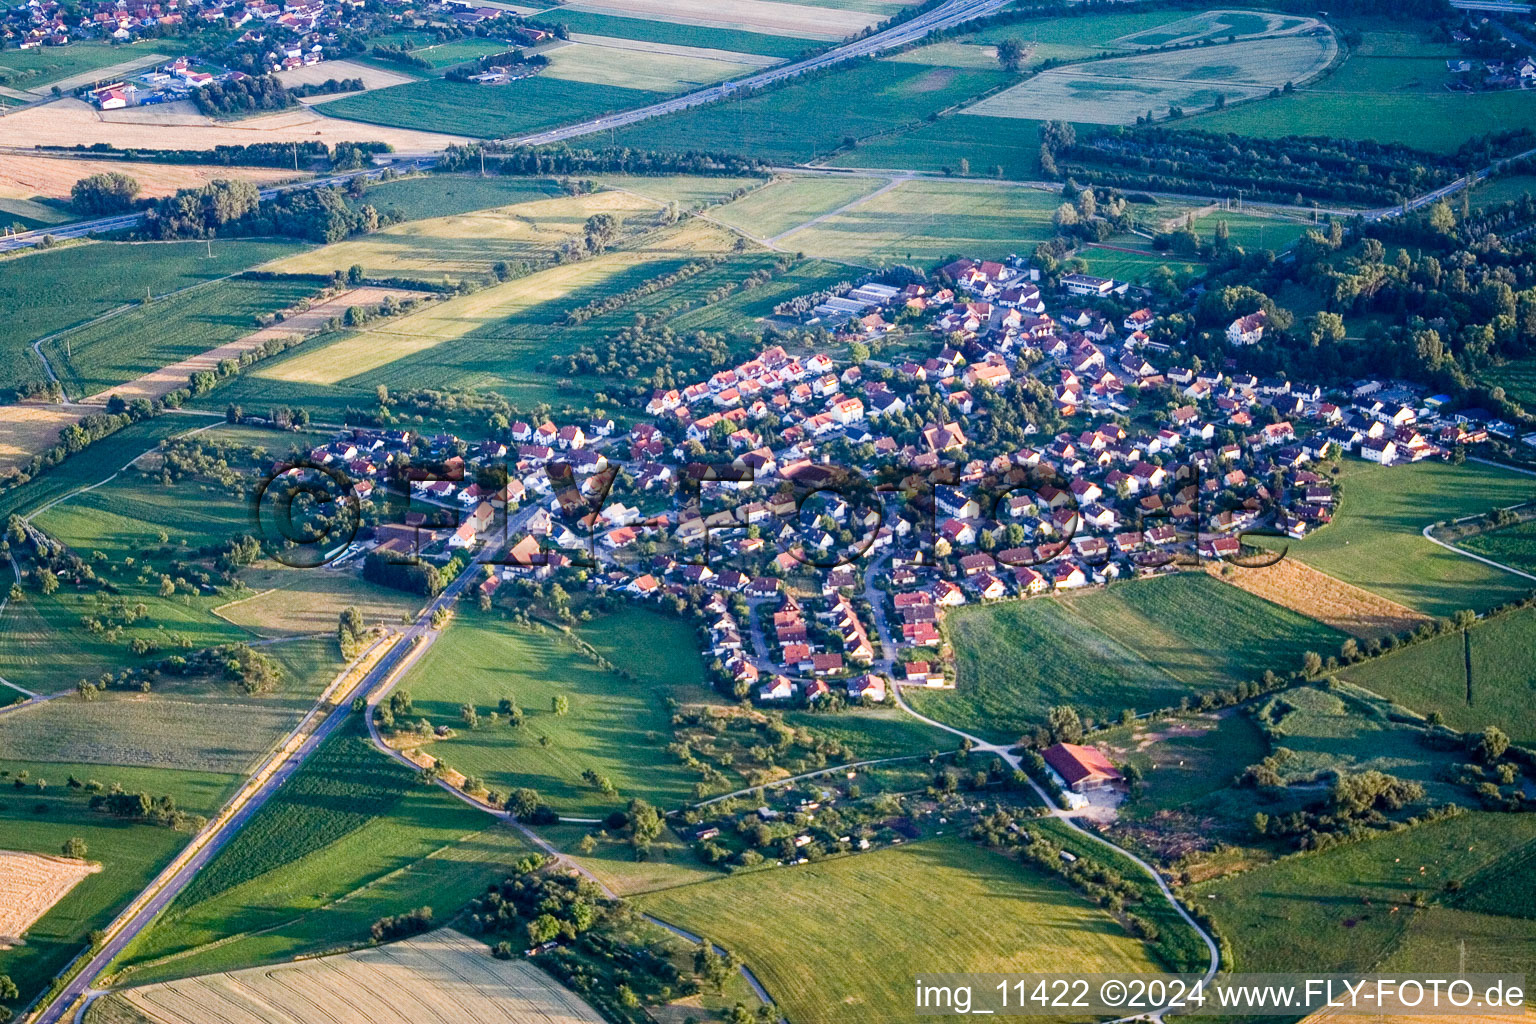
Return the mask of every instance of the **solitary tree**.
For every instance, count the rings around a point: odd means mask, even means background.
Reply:
[[[83,859],[89,850],[83,838],[76,836],[70,838],[63,843],[62,852],[65,857],[77,859]]]
[[[996,46],[996,55],[999,63],[1007,72],[1016,73],[1020,71],[1025,55],[1025,48],[1023,43],[1019,38],[1011,37],[999,42]]]

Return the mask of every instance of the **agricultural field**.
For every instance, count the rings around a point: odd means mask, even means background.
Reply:
[[[502,206],[392,225],[379,232],[317,248],[273,263],[268,269],[291,273],[326,273],[360,264],[370,276],[404,277],[435,282],[461,279],[467,275],[489,275],[495,262],[545,258],[564,242],[581,237],[586,219],[598,213],[610,213],[622,222],[654,217],[656,204],[624,192],[606,191],[580,196],[554,196],[552,184],[542,180],[526,183],[526,198]]]
[[[0,850],[0,927],[0,950],[18,944],[32,924],[86,877],[100,870],[100,866],[82,859],[7,850]]]
[[[1475,462],[1457,465],[1430,462],[1386,468],[1359,460],[1348,460],[1340,471],[1341,503],[1331,524],[1300,541],[1285,542],[1290,556],[1346,582],[1428,615],[1443,616],[1464,608],[1483,610],[1528,592],[1530,582],[1434,545],[1420,534],[1426,525],[1517,503],[1530,497],[1531,477]]]
[[[1536,743],[1536,628],[1536,611],[1524,609],[1473,626],[1464,637],[1458,633],[1448,634],[1351,667],[1340,673],[1347,681],[1387,697],[1422,714],[1439,711],[1448,726],[1463,731],[1478,731],[1490,724],[1498,725],[1518,743]]]
[[[0,203],[10,200],[56,200],[60,205],[42,207],[53,212],[55,222],[75,219],[67,205],[73,184],[86,176],[110,172],[124,173],[141,183],[140,198],[151,198],[169,195],[182,188],[196,188],[216,179],[250,180],[262,187],[308,176],[276,168],[218,166],[80,159],[12,154],[0,154]]]
[[[375,919],[429,904],[445,919],[530,851],[515,832],[438,788],[418,786],[413,773],[372,748],[359,720],[334,735],[218,855],[152,926],[119,959],[128,981],[140,983],[289,959],[299,954],[365,943]]]
[[[102,927],[150,880],[189,839],[189,834],[169,828],[130,823],[88,809],[88,795],[64,784],[70,774],[83,781],[95,779],[106,785],[119,781],[128,791],[173,796],[179,809],[210,816],[240,781],[233,775],[96,765],[42,763],[28,760],[0,762],[0,771],[6,772],[6,797],[0,801],[0,826],[6,849],[56,857],[67,838],[80,837],[87,843],[86,861],[100,868],[86,875],[28,929],[25,944],[0,949],[0,974],[10,975],[20,990],[23,1003],[42,988],[86,944],[89,931]],[[22,790],[12,788],[17,777],[26,779]],[[45,791],[36,787],[39,778],[51,783]],[[25,712],[9,712],[8,720]]]
[[[358,608],[367,624],[397,624],[408,615],[413,617],[423,602],[420,597],[375,585],[345,571],[298,569],[272,564],[244,569],[239,580],[254,593],[213,609],[216,615],[266,638],[321,633],[334,634],[340,613],[348,607]]]
[[[1444,908],[1472,897],[1467,883],[1491,865],[1536,838],[1536,816],[1470,812],[1463,815],[1321,852],[1283,858],[1269,865],[1195,886],[1193,895],[1231,945],[1234,971],[1429,971],[1458,969],[1462,953],[1459,939],[1466,938],[1464,969],[1494,971],[1527,959],[1536,942],[1529,919],[1478,915],[1484,925],[1475,931]],[[1448,883],[1460,883],[1459,895],[1448,896]],[[1416,897],[1426,900],[1428,909],[1413,908]]]
[[[422,748],[459,772],[481,778],[487,786],[503,793],[522,785],[536,789],[560,814],[602,816],[632,797],[642,797],[659,806],[674,807],[690,801],[696,775],[665,750],[672,734],[665,696],[688,702],[712,702],[688,624],[647,614],[652,638],[645,651],[605,647],[616,665],[638,673],[633,682],[601,668],[557,632],[516,626],[484,614],[463,612],[399,684],[413,697],[416,715],[454,727],[456,736],[427,744]],[[521,729],[486,721],[501,699],[512,698],[528,719]],[[612,779],[618,795],[605,795],[581,779],[588,768]],[[478,729],[460,728],[460,705],[467,703],[477,707],[482,721]],[[569,699],[569,714],[557,716],[551,705],[557,695]],[[601,640],[601,626],[582,633]]]
[[[372,949],[309,960],[273,969],[259,968],[128,989],[112,997],[123,1001],[154,1024],[201,1024],[212,1013],[228,1024],[318,1024],[351,1020],[445,1024],[469,1019],[488,1024],[602,1024],[604,1018],[574,994],[526,960],[495,960],[484,944],[447,928]],[[291,1011],[277,1011],[276,1006],[292,1007]]]
[[[929,115],[1014,80],[1001,69],[957,69],[890,60],[875,60],[771,89],[757,95],[710,104],[618,129],[609,140],[614,145],[643,148],[745,152],[773,161],[814,162],[853,140],[920,124]],[[828,104],[828,95],[859,97],[855,105]]]
[[[870,266],[907,262],[933,263],[957,254],[984,252],[1026,252],[1055,233],[1050,219],[1061,199],[1052,192],[974,182],[912,180],[874,194],[823,220],[777,239],[777,245],[813,256]]]
[[[1218,42],[1234,38],[1300,32],[1319,24],[1315,19],[1290,17],[1272,12],[1229,10],[1214,10],[1173,21],[1150,30],[1128,35],[1114,41],[1121,46],[1141,48]]]
[[[126,426],[114,434],[113,444],[92,446],[72,456],[62,464],[26,483],[0,492],[0,515],[8,518],[11,514],[30,515],[46,504],[83,487],[99,483],[111,474],[121,471],[129,462],[157,448],[161,440],[207,426],[206,420],[175,414],[168,414]]]
[[[972,175],[997,177],[996,168],[1002,168],[1002,178],[1032,180],[1040,178],[1038,121],[1010,117],[985,117],[962,111],[958,114],[948,114],[915,127],[862,140],[856,148],[834,154],[826,164],[854,168],[900,168],[949,174],[960,172],[962,160],[968,161]]]
[[[903,1020],[911,1017],[911,978],[924,972],[1005,972],[1057,970],[1065,962],[1085,971],[1156,971],[1144,944],[1128,936],[1114,920],[1058,880],[958,839],[949,838],[664,890],[636,898],[638,908],[736,951],[760,978],[788,1019],[812,1023],[840,1019]],[[978,927],[977,909],[986,907],[985,927]]]
[[[777,179],[768,185],[711,212],[712,219],[740,229],[755,237],[769,239],[784,235],[818,217],[824,216],[871,193],[881,186],[880,179],[864,177],[837,177],[791,176]]]
[[[319,64],[289,69],[278,73],[277,77],[287,87],[322,84],[331,79],[360,79],[366,91],[413,81],[413,77],[396,70],[389,70],[353,61],[329,60]],[[302,103],[324,103],[345,94],[322,95],[303,98]]]
[[[57,82],[67,91],[67,81],[83,76],[87,82],[101,75],[111,79],[111,69],[139,66],[163,59],[166,54],[180,51],[176,41],[155,39],[120,45],[99,42],[77,42],[65,47],[45,47],[28,50],[9,48],[0,53],[0,84],[13,89],[43,92]]]
[[[1272,565],[1262,567],[1226,566],[1209,568],[1223,581],[1271,602],[1300,613],[1341,631],[1363,639],[1373,639],[1402,632],[1426,621],[1429,617],[1318,571],[1294,558],[1285,558]]]
[[[569,6],[581,11],[675,22],[692,26],[832,41],[840,40],[880,20],[881,16],[866,10],[853,9],[834,2],[825,6],[772,0],[613,0],[579,0]]]
[[[657,93],[540,76],[493,86],[433,79],[345,97],[325,105],[327,116],[393,127],[438,131],[477,138],[493,138],[531,133],[609,112],[647,105],[661,96]]]
[[[1130,124],[1149,111],[1162,118],[1172,106],[1191,111],[1222,103],[1265,96],[1272,88],[1306,81],[1326,68],[1336,55],[1338,46],[1331,34],[1318,36],[1289,36],[1248,40],[1212,47],[1113,58],[1052,69],[966,108],[963,113],[1039,120],[1050,118],[1093,124]]]
[[[1470,202],[1474,210],[1502,204],[1508,201],[1517,200],[1528,194],[1536,193],[1536,175],[1518,174],[1507,174],[1480,183],[1472,190]]]
[[[1344,63],[1329,74],[1288,95],[1200,115],[1189,127],[1263,137],[1318,135],[1403,144],[1440,153],[1452,152],[1471,137],[1529,121],[1529,106],[1518,92],[1455,93],[1444,89],[1446,58],[1460,55],[1448,45],[1417,41],[1398,27],[1391,31],[1366,30],[1363,43]],[[1372,117],[1359,117],[1361,109],[1370,109]]]
[[[45,379],[44,369],[29,346],[33,340],[84,322],[124,305],[142,302],[146,294],[158,296],[216,279],[300,250],[301,243],[247,240],[221,240],[210,249],[203,241],[156,243],[88,243],[6,258],[0,262],[0,306],[8,312],[0,326],[0,391],[25,389]]]
[[[466,140],[460,136],[432,130],[415,131],[392,127],[388,121],[375,126],[329,117],[305,106],[226,123],[176,109],[137,108],[103,113],[84,101],[67,98],[7,114],[6,129],[36,145],[69,146],[105,143],[121,149],[211,149],[220,145],[242,145],[257,142],[323,142],[331,146],[339,142],[375,141],[387,143],[400,155],[426,154]],[[394,90],[382,90],[378,93],[347,97],[337,103],[359,102]],[[325,104],[327,112],[335,105]]]
[[[1536,408],[1536,360],[1528,358],[1508,362],[1500,366],[1488,368],[1480,374],[1480,382],[1490,387],[1502,387],[1510,400],[1520,403],[1528,411]]]
[[[44,344],[44,352],[70,395],[92,395],[255,332],[258,315],[277,312],[319,291],[313,283],[285,281],[251,281],[236,278],[215,282],[156,301],[71,331]]]
[[[1047,598],[957,609],[946,618],[946,628],[956,652],[957,688],[952,694],[909,691],[909,700],[925,714],[1001,741],[1012,740],[1043,721],[1052,705],[1071,704],[1084,714],[1103,722],[1128,707],[1140,712],[1174,705],[1182,698],[1260,676],[1268,668],[1280,673],[1299,667],[1304,651],[1336,652],[1344,634],[1281,607],[1225,586],[1204,574],[1181,573],[1064,598]]]
[[[390,213],[404,221],[418,221],[456,216],[481,210],[512,206],[537,200],[557,197],[564,194],[552,179],[434,174],[409,176],[369,185],[358,202],[372,205],[382,213]]]
[[[548,51],[549,64],[542,76],[611,87],[656,92],[686,92],[717,81],[750,73],[757,69],[757,63],[729,60],[726,53],[714,58],[675,53],[613,48],[582,43],[575,44]]]
[[[551,19],[557,24],[564,24],[570,32],[580,37],[615,38],[662,45],[712,49],[784,59],[827,45],[824,41],[641,18],[601,14],[565,6]]]
[[[1453,542],[1458,547],[1527,573],[1536,574],[1536,520],[1494,529],[1457,539]]]

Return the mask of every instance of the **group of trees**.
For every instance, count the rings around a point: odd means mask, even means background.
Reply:
[[[263,201],[255,185],[247,181],[216,180],[197,188],[183,189],[149,207],[145,232],[156,239],[205,238],[221,235],[278,235],[325,243],[336,242],[356,233],[371,233],[399,216],[392,213],[381,214],[372,205],[352,206],[340,191],[330,188],[294,190]]]
[[[449,146],[439,159],[436,169],[447,172],[478,169],[483,155],[486,168],[507,175],[559,175],[602,174],[736,176],[766,173],[769,165],[758,158],[708,151],[672,152],[621,147],[600,149],[573,149],[565,145],[535,148],[519,147],[503,150],[491,144],[481,145]]]
[[[265,74],[208,83],[191,93],[200,112],[207,116],[220,117],[249,112],[282,110],[294,106],[297,102],[276,75]]]
[[[71,204],[77,212],[87,215],[106,215],[123,212],[132,209],[140,189],[140,183],[131,176],[114,171],[94,174],[76,181],[71,190]]]
[[[209,149],[192,150],[137,148],[122,149],[106,143],[68,147],[38,147],[46,151],[85,153],[123,161],[231,166],[255,166],[304,169],[319,165],[340,169],[359,152],[369,155],[393,151],[389,144],[375,141],[339,142],[332,148],[320,140],[288,142],[259,142],[241,145],[220,144]],[[356,82],[356,88],[362,88],[359,79],[343,81],[343,87]],[[302,86],[298,89],[324,90],[319,86]],[[294,94],[309,95],[296,89]]]

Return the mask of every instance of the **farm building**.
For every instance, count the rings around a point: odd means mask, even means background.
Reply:
[[[1059,743],[1043,751],[1042,756],[1048,765],[1059,775],[1070,790],[1077,793],[1104,788],[1123,782],[1123,776],[1096,747]]]

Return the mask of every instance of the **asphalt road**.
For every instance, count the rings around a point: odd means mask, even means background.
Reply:
[[[35,1024],[56,1024],[76,1001],[90,990],[92,984],[105,968],[189,884],[199,871],[222,849],[325,740],[350,716],[350,696],[345,696],[303,743],[268,777],[237,812],[221,824],[201,849],[163,882],[157,879],[158,891],[129,918],[46,1007],[35,1018]],[[349,693],[367,695],[420,651],[417,639],[430,631],[431,613],[453,602],[477,576],[478,559],[465,568],[404,632],[391,649]]]

